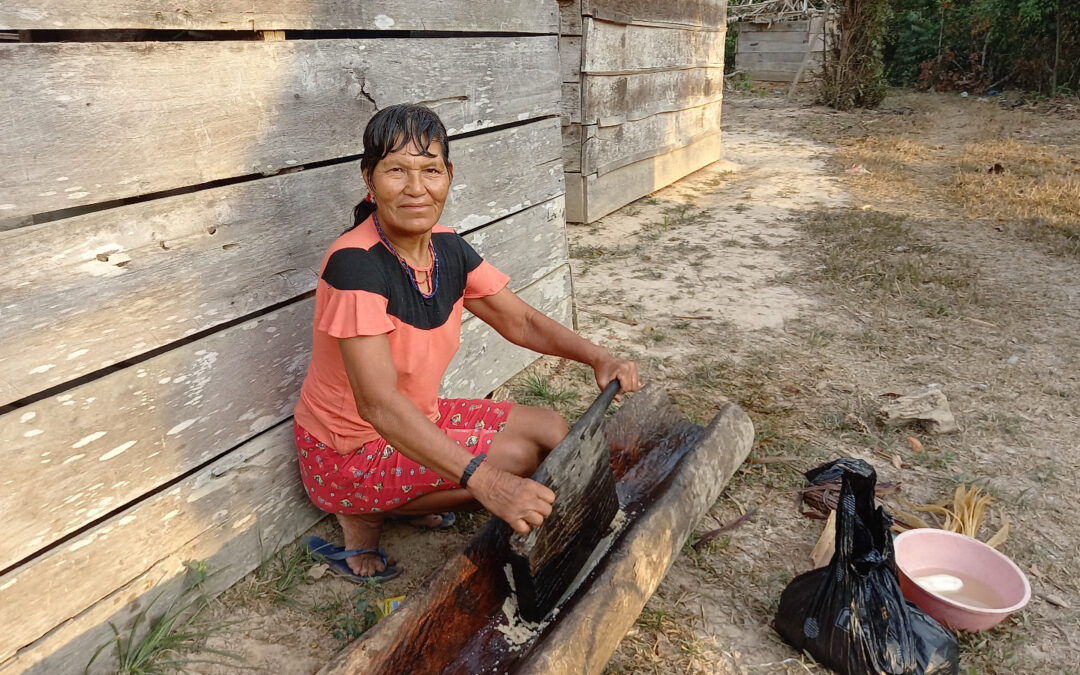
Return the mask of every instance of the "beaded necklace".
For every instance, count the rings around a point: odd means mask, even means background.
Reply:
[[[374,215],[374,224],[382,242],[394,255],[405,272],[413,288],[425,299],[430,299],[437,293],[439,277],[438,273],[439,267],[438,259],[432,242],[429,238],[429,250],[432,263],[427,269],[418,271],[427,273],[431,292],[427,294],[420,290],[413,268],[408,263],[395,249],[381,228],[378,217]]]

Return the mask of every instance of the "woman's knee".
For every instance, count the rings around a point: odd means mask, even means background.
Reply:
[[[523,476],[531,475],[547,455],[565,436],[568,430],[565,420],[556,412],[548,409],[523,406],[515,406],[504,431],[500,432],[495,442],[493,459],[498,456],[497,461],[501,468]]]

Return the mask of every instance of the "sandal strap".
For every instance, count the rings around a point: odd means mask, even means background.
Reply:
[[[379,556],[384,565],[388,563],[386,555],[382,550],[372,549],[351,549],[332,553],[320,553],[320,555],[330,560],[344,560],[350,557],[367,554],[374,554]]]

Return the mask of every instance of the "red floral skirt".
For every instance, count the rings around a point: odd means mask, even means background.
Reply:
[[[430,469],[406,457],[381,438],[369,442],[353,453],[344,456],[311,435],[294,421],[294,433],[303,484],[311,501],[320,509],[331,513],[354,514],[392,510],[425,494],[459,487],[455,481],[443,478]],[[487,452],[495,436],[504,426],[513,402],[508,401],[496,402],[485,399],[440,399],[437,425],[451,439],[474,454]]]

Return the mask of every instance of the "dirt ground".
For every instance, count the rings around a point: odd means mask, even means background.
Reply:
[[[751,461],[742,467],[703,521],[607,667],[610,673],[804,673],[824,670],[783,643],[770,626],[780,593],[793,576],[806,570],[823,524],[801,516],[794,495],[804,470],[838,456],[862,457],[876,467],[880,480],[901,482],[901,493],[883,498],[891,510],[950,497],[957,485],[978,485],[996,499],[979,537],[986,539],[1008,518],[1012,528],[1002,549],[1028,574],[1034,595],[1029,606],[992,631],[959,637],[965,673],[1080,673],[1080,590],[1074,573],[1080,546],[1074,503],[1080,432],[1080,111],[1075,101],[1046,103],[898,92],[878,111],[841,113],[767,92],[730,95],[724,106],[725,159],[592,225],[569,227],[580,332],[638,361],[647,380],[663,383],[686,415],[703,424],[727,398],[747,409],[758,430]],[[308,577],[310,562],[287,551],[213,602],[210,616],[240,622],[206,641],[206,648],[234,651],[253,672],[313,672],[376,617],[372,609],[382,597],[409,594],[474,532],[482,518],[465,514],[451,532],[428,532],[391,524],[384,544],[405,567],[402,576],[379,589],[357,589],[341,580]],[[547,358],[507,385],[498,394],[579,416],[596,392],[586,368]],[[920,429],[886,430],[874,417],[885,396],[936,383],[948,398],[961,431],[937,436]],[[695,551],[690,545],[706,532],[750,513],[746,521]],[[191,665],[196,672],[235,672],[235,665]],[[329,521],[313,532],[337,539]]]

